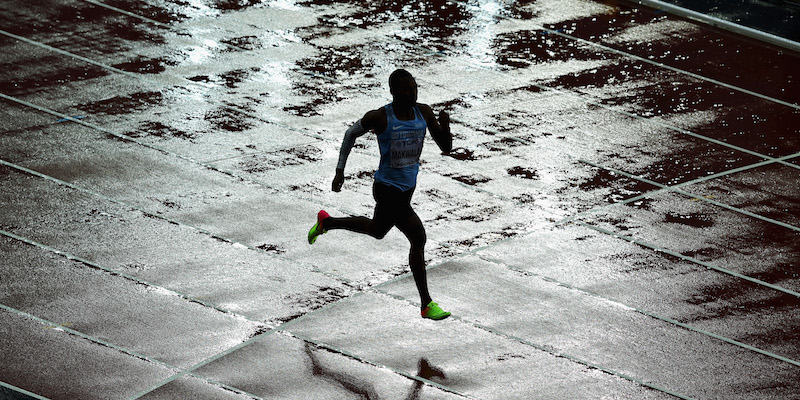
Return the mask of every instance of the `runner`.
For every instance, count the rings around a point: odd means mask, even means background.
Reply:
[[[332,191],[339,192],[345,180],[344,170],[347,159],[356,139],[369,131],[376,133],[379,145],[380,159],[378,170],[374,174],[373,194],[376,204],[372,219],[361,217],[333,218],[323,210],[318,213],[317,222],[309,231],[308,240],[312,245],[318,236],[330,230],[343,229],[369,235],[380,240],[395,226],[408,238],[410,245],[409,263],[420,296],[422,317],[439,321],[452,315],[442,310],[431,298],[428,291],[424,254],[426,234],[421,221],[411,206],[411,198],[415,189],[426,128],[430,132],[435,142],[445,155],[452,150],[452,137],[449,125],[449,115],[442,110],[439,114],[438,121],[429,105],[417,103],[417,84],[412,75],[404,69],[398,69],[389,76],[390,92],[393,98],[392,103],[376,110],[370,111],[346,131],[340,151],[340,156],[332,186]]]

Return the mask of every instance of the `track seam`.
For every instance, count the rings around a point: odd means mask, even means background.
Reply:
[[[672,324],[685,329],[691,331],[740,347],[746,350],[758,353],[768,357],[783,361],[796,366],[800,366],[800,362],[744,343],[739,341],[680,322],[634,306],[629,305],[613,299],[567,283],[533,272],[512,266],[502,261],[488,256],[478,255],[480,259],[506,268],[512,271],[529,276],[535,277],[544,281],[558,285],[581,293],[622,307],[651,318]]]
[[[762,221],[800,232],[800,227],[789,224],[757,214],[698,195],[693,194],[680,189],[674,186],[671,187],[615,168],[605,166],[585,160],[581,159],[580,162],[590,165],[596,168],[605,170],[642,182],[659,187],[669,192],[674,192],[701,201],[711,204],[718,207],[727,209],[743,215],[762,220]],[[616,205],[621,203],[612,203]],[[795,155],[800,157],[800,154]]]
[[[453,319],[461,323],[500,337],[504,338],[535,349],[551,355],[557,358],[563,358],[570,362],[578,364],[591,369],[596,369],[616,377],[621,378],[640,385],[681,399],[694,400],[694,398],[663,388],[626,374],[617,371],[556,350],[544,345],[537,344],[530,341],[485,325],[452,314],[449,318]],[[373,291],[377,293],[401,301],[413,304],[411,301],[401,296],[378,290]]]
[[[561,225],[608,208],[626,204],[657,195],[661,193],[670,191],[679,192],[681,187],[687,186],[708,181],[729,175],[762,167],[768,165],[778,162],[768,160],[724,171],[671,186],[660,184],[655,185],[663,188],[648,192],[618,202],[594,207],[590,209],[562,219],[555,224]],[[779,160],[783,161],[800,156],[800,152],[782,157]],[[578,161],[598,168],[603,168],[585,160]],[[732,207],[728,205],[724,208]]]
[[[73,336],[79,337],[101,346],[115,350],[119,352],[166,369],[179,371],[183,369],[157,359],[140,354],[132,350],[125,348],[70,328],[56,323],[4,304],[0,304],[0,309],[25,318],[33,320],[41,324],[47,325]],[[194,376],[214,385],[218,385],[242,394],[251,395],[234,387],[210,380],[199,376]]]
[[[800,293],[796,292],[792,290],[757,279],[708,263],[702,261],[695,258],[642,241],[581,221],[573,221],[572,223],[630,242],[652,250],[688,261],[722,273],[760,285],[796,297],[800,298]]]

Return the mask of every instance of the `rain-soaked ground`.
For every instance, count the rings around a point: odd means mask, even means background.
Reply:
[[[800,178],[800,55],[626,2],[588,0],[371,2],[267,0],[44,0],[0,2],[0,103],[0,249],[0,398],[104,399],[131,398],[162,399],[512,399],[800,399]],[[383,241],[339,231],[325,234],[311,247],[305,237],[320,207],[335,215],[371,215],[371,173],[377,164],[375,140],[362,136],[350,157],[344,191],[329,190],[344,130],[367,111],[389,103],[387,75],[398,66],[412,71],[420,85],[420,101],[451,112],[456,150],[444,157],[428,142],[413,203],[427,229],[426,255],[432,295],[454,317],[440,322],[420,319],[417,293],[407,268],[407,240],[394,230]]]

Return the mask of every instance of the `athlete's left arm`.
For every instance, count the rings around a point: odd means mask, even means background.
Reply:
[[[449,154],[452,149],[452,135],[450,129],[450,121],[449,114],[444,111],[440,111],[438,119],[435,116],[433,111],[430,106],[423,104],[418,104],[419,108],[425,119],[429,130],[435,142],[441,150],[443,154]]]

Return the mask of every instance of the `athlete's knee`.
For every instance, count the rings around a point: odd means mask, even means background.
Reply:
[[[427,237],[426,233],[424,229],[418,229],[411,233],[408,237],[411,244],[412,248],[424,248],[427,241]]]
[[[374,238],[380,240],[384,238],[387,234],[391,228],[391,227],[388,228],[380,226],[376,224],[371,224],[368,229],[367,233]]]

